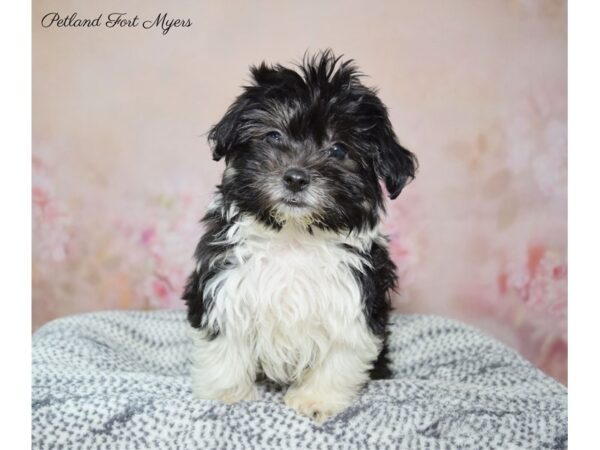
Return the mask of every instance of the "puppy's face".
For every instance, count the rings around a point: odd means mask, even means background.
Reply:
[[[416,161],[413,154],[399,145],[388,118],[386,108],[373,91],[362,85],[350,61],[342,63],[328,51],[304,62],[297,71],[279,66],[268,67],[264,64],[251,69],[254,82],[231,106],[224,117],[209,133],[215,160],[225,157],[227,165],[221,187],[225,202],[234,202],[242,211],[253,215],[267,225],[278,227],[290,222],[337,231],[371,227],[376,224],[383,202],[379,180],[383,180],[391,198],[397,197],[406,182],[414,176]]]

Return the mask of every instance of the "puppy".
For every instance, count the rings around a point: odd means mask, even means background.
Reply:
[[[415,176],[416,157],[397,142],[386,108],[373,89],[364,86],[352,61],[343,61],[327,51],[305,58],[297,68],[263,64],[251,68],[252,80],[208,135],[215,161],[224,158],[226,165],[221,182],[203,220],[205,232],[195,250],[196,267],[188,280],[184,294],[193,335],[192,384],[196,397],[231,402],[257,399],[256,380],[259,375],[289,387],[283,401],[297,412],[321,422],[347,408],[369,378],[386,378],[389,374],[386,342],[390,292],[396,285],[395,267],[388,254],[387,243],[378,226],[385,207],[380,179],[392,200],[398,196],[405,184]]]

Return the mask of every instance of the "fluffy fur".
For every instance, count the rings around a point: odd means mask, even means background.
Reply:
[[[391,198],[395,198],[415,173],[416,161],[411,152],[400,146],[390,124],[386,108],[373,90],[365,87],[351,61],[342,62],[328,51],[306,59],[295,70],[278,65],[252,67],[253,85],[246,87],[209,135],[214,159],[226,158],[226,168],[214,199],[203,220],[206,229],[195,251],[197,263],[184,292],[194,345],[192,374],[194,391],[197,397],[231,402],[256,399],[255,379],[262,375],[282,385],[290,385],[284,401],[297,411],[321,421],[343,410],[355,397],[368,378],[383,378],[390,374],[387,364],[386,330],[390,305],[389,294],[396,284],[395,268],[388,255],[386,241],[377,228],[383,211],[383,194],[379,181],[383,181]]]

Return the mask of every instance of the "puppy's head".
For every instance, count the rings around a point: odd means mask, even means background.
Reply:
[[[253,81],[230,107],[221,121],[212,128],[209,135],[215,161],[225,157],[226,165],[221,187],[225,203],[234,202],[241,211],[253,215],[264,223],[277,228],[291,222],[335,231],[359,229],[375,226],[383,206],[383,196],[379,181],[383,181],[391,199],[396,198],[406,183],[414,177],[416,162],[414,155],[399,144],[391,125],[386,108],[374,91],[363,85],[352,61],[341,61],[328,50],[303,61],[295,70],[278,65],[270,66],[263,64],[251,68]]]

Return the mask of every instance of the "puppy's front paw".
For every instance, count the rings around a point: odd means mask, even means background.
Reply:
[[[290,388],[284,398],[285,404],[293,409],[300,414],[307,416],[320,423],[324,423],[328,419],[344,410],[351,402],[343,400],[338,397],[319,392],[319,393],[308,390]]]

